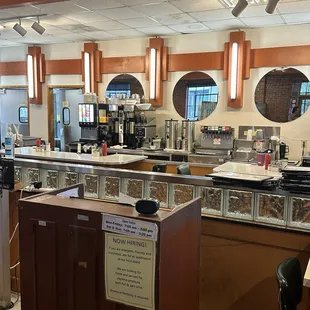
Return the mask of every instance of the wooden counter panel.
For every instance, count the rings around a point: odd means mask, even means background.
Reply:
[[[300,260],[303,272],[305,271],[310,254],[310,239],[308,235],[265,228],[205,218],[202,221],[200,283],[200,309],[235,310],[247,309],[256,310],[271,310],[278,309],[278,293],[275,272],[277,265],[287,257],[296,257]],[[303,300],[298,310],[307,310],[308,297],[307,290],[305,290]]]
[[[123,166],[122,165],[122,169],[136,170],[139,171],[152,171],[152,169],[155,164],[155,163],[144,161],[136,163],[135,163]],[[191,172],[192,175],[200,176],[204,176],[213,172],[213,168],[200,166],[191,166],[189,163]],[[177,164],[172,164],[174,163],[168,161],[167,164],[167,173],[177,174],[177,169],[176,171]]]
[[[10,237],[11,237],[16,226],[18,222],[18,201],[20,198],[20,191],[9,192],[9,221]],[[15,235],[10,246],[10,262],[11,266],[15,265],[19,258],[19,231],[18,229]],[[15,269],[11,271],[11,289],[16,292],[20,292],[20,268],[19,266]],[[35,195],[27,192],[23,192],[23,198]]]

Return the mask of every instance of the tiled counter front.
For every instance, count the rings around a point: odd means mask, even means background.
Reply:
[[[306,229],[310,229],[310,198],[297,195],[291,195],[287,192],[279,190],[267,192],[247,189],[229,188],[222,188],[213,186],[211,181],[203,177],[185,176],[149,172],[131,171],[127,170],[67,164],[17,160],[18,164],[15,169],[15,180],[21,182],[23,186],[28,186],[31,182],[42,181],[43,187],[49,188],[70,186],[82,182],[85,186],[85,196],[91,198],[98,198],[118,202],[120,192],[136,199],[145,198],[150,198],[159,200],[162,207],[168,207],[173,208],[189,201],[196,197],[202,197],[202,215],[226,217],[232,220],[235,219],[279,226],[285,226]]]

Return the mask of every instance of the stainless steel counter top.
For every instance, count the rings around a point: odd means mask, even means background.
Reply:
[[[124,165],[145,160],[147,158],[146,156],[123,154],[115,154],[102,157],[95,157],[89,154],[80,154],[64,152],[53,152],[55,151],[47,152],[38,152],[34,149],[30,147],[26,147],[22,148],[16,148],[15,153],[15,158],[22,158],[29,159],[44,160],[58,162],[72,163],[87,164],[99,166]]]

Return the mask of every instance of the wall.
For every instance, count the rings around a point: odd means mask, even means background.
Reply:
[[[256,86],[260,80],[271,68],[251,69],[251,79],[244,81],[244,107],[238,111],[227,107],[227,81],[223,81],[223,72],[214,70],[206,72],[214,79],[219,88],[219,103],[214,113],[205,120],[197,122],[196,130],[198,134],[200,125],[230,125],[236,128],[241,125],[277,126],[279,125],[264,118],[257,110],[254,100],[254,94]],[[273,27],[246,30],[248,40],[252,41],[252,48],[257,48],[281,46],[289,46],[309,44],[308,36],[304,35],[308,30],[308,25]],[[229,31],[211,33],[202,33],[191,35],[184,35],[165,37],[165,45],[169,47],[170,53],[185,53],[209,51],[223,51],[225,42],[229,41]],[[30,116],[32,120],[30,130],[32,135],[40,135],[45,139],[47,135],[47,85],[82,85],[81,76],[68,75],[64,76],[48,76],[43,91],[44,100],[42,106],[31,106]],[[291,158],[299,158],[301,154],[301,140],[310,140],[310,129],[309,125],[310,111],[308,111],[296,121],[280,125],[282,140],[290,145]],[[148,45],[148,38],[132,39],[100,42],[99,46],[105,57],[130,56],[138,56],[145,55],[145,50]],[[174,87],[179,79],[188,72],[174,72],[168,74],[168,81],[164,83],[164,106],[156,110],[158,127],[158,131],[162,136],[164,133],[164,120],[172,118],[182,120],[174,108],[172,101],[172,95]],[[46,55],[46,59],[80,58],[83,47],[82,43],[54,45],[43,46],[43,51]],[[0,48],[0,60],[15,61],[19,58],[25,59],[25,47]],[[117,75],[113,74],[104,74],[103,83],[99,84],[99,97],[103,98],[108,84]],[[13,83],[20,84],[25,81],[24,77],[1,77],[0,81],[3,86],[9,80]],[[148,97],[148,88],[144,73],[133,74],[141,83],[145,91],[146,97]],[[300,66],[296,68],[310,78],[310,66]]]

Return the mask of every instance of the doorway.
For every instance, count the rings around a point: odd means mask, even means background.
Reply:
[[[29,107],[28,104],[27,87],[1,87],[0,90],[0,138],[1,144],[3,143],[9,126],[11,127],[13,133],[17,135],[16,143],[22,145],[21,135],[24,136],[29,136],[29,115],[28,111]]]
[[[81,134],[81,130],[79,126],[78,113],[78,105],[84,101],[83,96],[83,88],[78,86],[70,87],[66,86],[66,87],[49,87],[48,114],[49,125],[48,123],[49,140],[51,144],[51,148],[60,151],[69,151],[69,143],[79,141]]]

